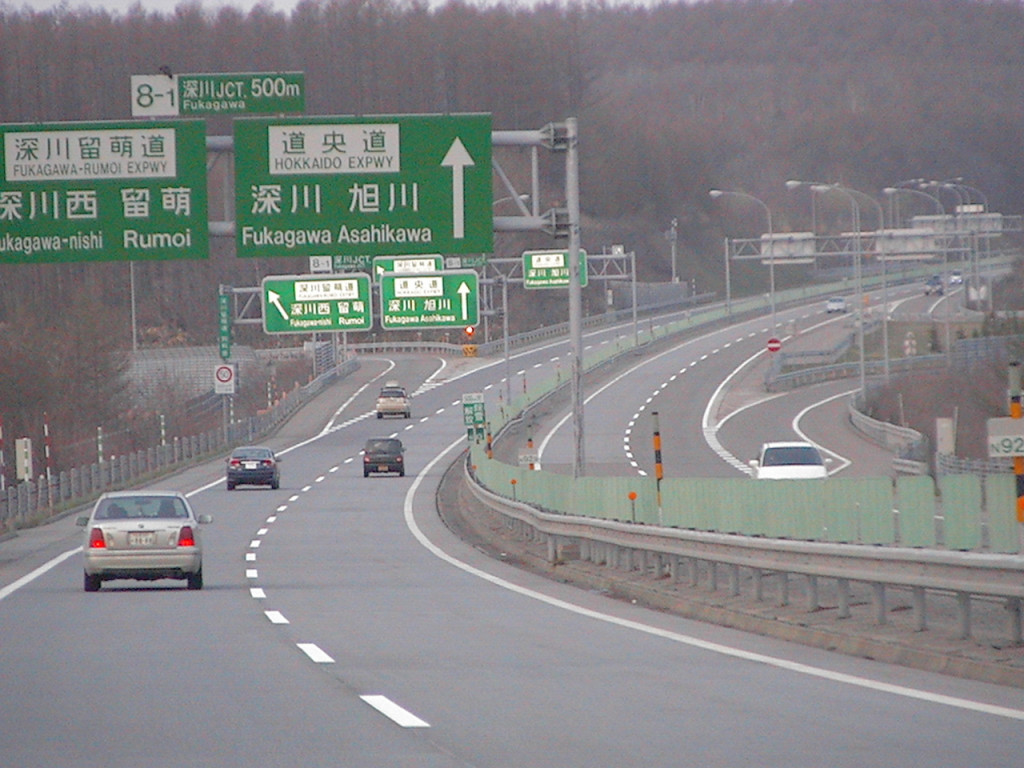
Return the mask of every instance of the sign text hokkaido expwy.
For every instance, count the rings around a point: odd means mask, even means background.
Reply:
[[[241,232],[242,244],[246,246],[274,246],[292,249],[312,245],[319,245],[371,243],[392,243],[396,244],[415,243],[430,243],[434,240],[432,227],[395,227],[388,224],[380,224],[363,227],[350,227],[343,225],[339,228],[336,238],[330,229],[299,229],[295,230],[275,229],[265,226],[243,226]]]

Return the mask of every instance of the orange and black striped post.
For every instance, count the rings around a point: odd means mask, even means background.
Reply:
[[[659,414],[656,410],[652,412],[653,426],[653,438],[655,462],[655,474],[656,482],[657,504],[659,519],[659,525],[662,521],[662,507],[661,484],[663,477],[663,472],[660,429],[659,422]]]
[[[1009,367],[1009,389],[1010,399],[1009,408],[1011,418],[1018,419],[1022,418],[1021,375],[1021,362],[1010,362]],[[1024,456],[1014,456],[1014,471],[1016,478],[1016,519],[1018,523],[1024,524]]]

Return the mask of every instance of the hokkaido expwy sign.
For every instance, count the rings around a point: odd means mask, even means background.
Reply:
[[[208,231],[205,126],[198,120],[172,123],[77,123],[0,125],[0,170],[0,262],[56,262],[206,258],[208,254]]]
[[[235,120],[237,254],[244,257],[343,255],[400,255],[490,252],[493,245],[491,142],[491,116],[475,114]]]

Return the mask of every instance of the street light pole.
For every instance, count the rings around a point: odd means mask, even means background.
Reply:
[[[677,252],[678,222],[678,218],[673,218],[671,222],[671,226],[666,235],[670,242],[671,248],[671,283],[678,283],[677,268]]]
[[[882,267],[883,313],[883,364],[884,380],[887,384],[890,379],[890,373],[888,325],[888,315],[889,311],[886,266],[884,255],[879,253]],[[885,227],[885,219],[882,205],[872,196],[858,190],[846,188],[851,195],[857,195],[867,200],[875,206],[878,225],[878,229],[876,233],[876,245]]]
[[[768,251],[770,290],[771,334],[775,334],[777,325],[776,316],[774,258],[774,242],[771,212],[767,204],[757,197],[743,192],[713,189],[708,192],[711,197],[716,199],[723,196],[734,196],[749,200],[759,205],[765,212],[767,223],[767,231],[769,242]]]
[[[860,208],[854,195],[854,191],[838,184],[828,184],[791,180],[786,182],[786,188],[791,189],[804,185],[808,185],[813,193],[827,193],[833,191],[842,193],[850,202],[854,228],[854,242],[856,297],[857,311],[856,315],[857,333],[859,352],[859,375],[860,395],[862,402],[866,396],[866,373],[864,331],[864,302],[862,264],[862,253]]]

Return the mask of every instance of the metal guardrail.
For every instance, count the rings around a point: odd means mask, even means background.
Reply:
[[[23,526],[49,518],[63,510],[85,504],[105,491],[128,487],[134,482],[153,478],[207,458],[239,442],[250,442],[274,429],[336,378],[346,376],[359,368],[359,360],[351,357],[306,385],[295,390],[266,412],[196,435],[172,438],[168,443],[113,457],[106,461],[59,472],[49,478],[45,475],[7,487],[0,495],[0,530],[6,526]]]
[[[886,591],[895,587],[911,591],[914,626],[921,631],[928,627],[927,599],[930,592],[957,596],[959,635],[963,640],[971,636],[971,602],[974,597],[1005,600],[1008,640],[1016,645],[1022,642],[1022,600],[1024,596],[1024,557],[1015,556],[793,541],[651,526],[549,513],[493,493],[478,482],[467,459],[464,471],[467,483],[477,499],[503,517],[507,527],[525,537],[547,542],[547,561],[554,563],[574,557],[611,568],[632,568],[639,552],[644,563],[654,560],[658,573],[678,582],[686,564],[693,583],[702,563],[706,569],[726,568],[730,595],[739,595],[741,586],[740,569],[748,570],[756,599],[762,601],[765,576],[772,574],[785,586],[789,577],[797,574],[808,581],[808,612],[818,610],[818,579],[834,579],[839,602],[838,618],[851,616],[851,582],[870,586],[874,619],[879,625],[887,622]]]

